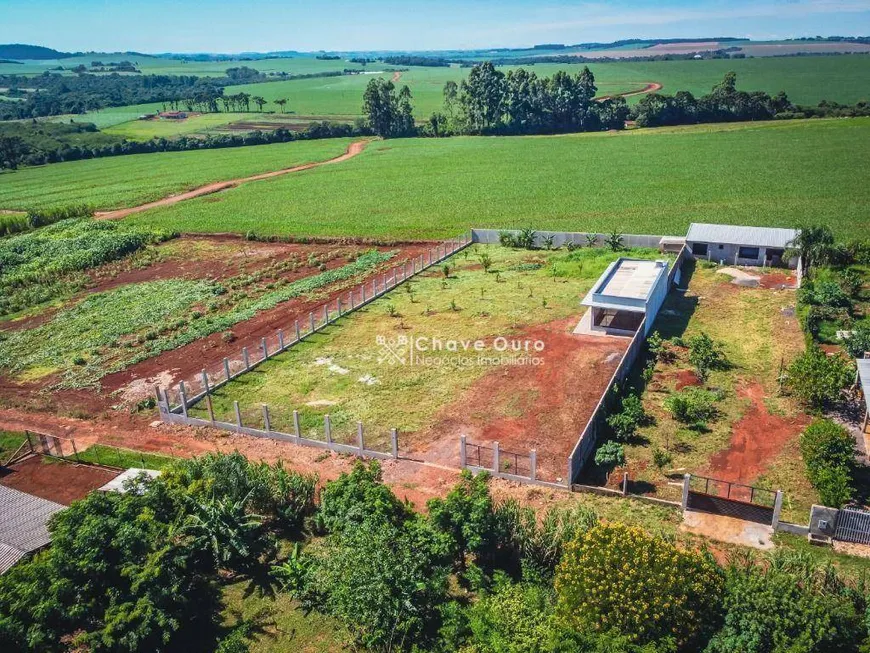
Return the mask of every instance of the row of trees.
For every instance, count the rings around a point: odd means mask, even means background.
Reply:
[[[763,560],[737,555],[723,568],[704,550],[687,549],[635,527],[599,523],[596,513],[581,506],[553,508],[541,514],[512,500],[498,503],[491,496],[486,475],[465,475],[443,499],[430,500],[426,515],[415,512],[382,483],[379,463],[356,463],[353,471],[325,484],[316,502],[315,479],[231,454],[180,462],[158,479],[137,479],[128,494],[94,493],[52,519],[53,546],[0,578],[0,646],[6,650],[63,651],[246,651],[249,634],[264,625],[255,617],[237,627],[221,625],[222,586],[243,577],[262,593],[288,592],[306,610],[330,615],[349,633],[354,647],[375,651],[586,653],[672,653],[692,650],[713,653],[765,653],[777,651],[856,652],[867,643],[864,586],[845,582],[831,567],[787,551]],[[277,547],[279,537],[290,545]]]

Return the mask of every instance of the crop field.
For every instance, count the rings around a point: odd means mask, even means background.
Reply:
[[[238,401],[246,425],[262,424],[262,403],[269,404],[273,428],[292,433],[292,411],[297,409],[305,436],[323,440],[324,415],[329,414],[334,440],[355,443],[358,420],[367,426],[367,446],[387,447],[390,427],[399,429],[400,449],[434,462],[457,466],[459,436],[465,434],[470,442],[491,445],[496,440],[506,450],[527,455],[531,448],[538,449],[539,463],[550,480],[564,476],[567,459],[626,345],[627,339],[572,334],[584,311],[578,302],[617,254],[603,248],[568,251],[527,251],[478,244],[450,258],[447,269],[433,269],[228,384],[214,393],[213,404],[218,420],[234,422],[232,401]],[[632,250],[622,254],[653,259],[661,254],[650,250]],[[480,341],[479,349],[447,344]],[[198,416],[207,415],[202,403],[193,410]]]
[[[735,71],[738,76],[738,88],[745,90],[759,90],[774,94],[784,90],[795,103],[814,105],[824,99],[851,104],[870,97],[866,81],[870,75],[870,56],[845,56],[770,58],[730,60],[620,62],[577,64],[539,64],[523,67],[532,70],[539,76],[549,76],[562,69],[574,75],[587,64],[595,75],[600,95],[609,95],[643,88],[649,81],[663,84],[662,92],[672,94],[680,90],[687,90],[698,96],[709,92],[713,86],[721,81],[726,72]],[[361,112],[363,90],[370,79],[368,75],[281,81],[227,87],[226,94],[244,92],[262,96],[270,102],[265,108],[276,112],[279,108],[271,102],[277,98],[288,98],[286,109],[301,115],[358,116]],[[416,117],[423,120],[434,111],[442,110],[444,83],[449,80],[459,81],[467,75],[468,68],[417,68],[400,73],[398,85],[407,84],[412,91]],[[636,102],[642,96],[633,96],[629,101]],[[391,79],[393,73],[380,75]]]
[[[74,388],[99,388],[105,376],[115,374],[106,385],[109,392],[120,390],[120,399],[134,404],[151,393],[151,387],[135,371],[135,366],[171,350],[177,362],[168,372],[201,369],[202,351],[189,352],[188,369],[179,367],[180,349],[196,341],[217,356],[222,346],[253,337],[279,315],[284,318],[297,307],[321,300],[385,266],[400,253],[400,249],[371,249],[366,247],[251,243],[236,238],[182,238],[144,247],[88,270],[74,272],[75,285],[65,286],[71,276],[63,273],[65,260],[60,252],[47,252],[40,260],[43,268],[57,271],[44,279],[27,277],[22,294],[41,284],[58,290],[51,300],[35,303],[17,316],[7,316],[0,325],[0,374],[9,382],[3,386],[11,395],[15,387],[29,392],[39,387]],[[71,249],[81,238],[80,227],[74,226],[66,246]],[[119,223],[95,223],[99,228],[114,227]],[[11,247],[27,234],[7,240]],[[44,229],[58,230],[67,226],[60,223]],[[77,259],[90,255],[84,251],[73,256]],[[93,232],[87,239],[106,238]],[[165,371],[157,363],[156,376]],[[46,299],[39,294],[34,301]]]
[[[75,204],[88,204],[99,210],[137,205],[206,184],[333,158],[344,152],[350,141],[346,139],[326,139],[235,148],[130,155],[61,163],[26,168],[0,174],[0,208],[18,210]]]
[[[703,332],[722,345],[729,364],[723,369],[713,370],[705,383],[698,380],[683,346],[671,345],[673,360],[659,360],[652,378],[645,386],[642,397],[645,410],[653,418],[624,449],[630,477],[655,488],[655,495],[678,500],[680,488],[668,483],[681,476],[682,471],[669,475],[670,470],[685,470],[719,479],[784,490],[784,519],[801,521],[818,497],[809,484],[798,447],[799,434],[810,421],[793,398],[781,393],[778,380],[781,365],[787,366],[804,348],[804,337],[794,310],[796,299],[795,290],[778,290],[765,280],[760,288],[735,286],[731,277],[704,262],[684,269],[689,279],[687,293],[670,293],[653,327],[664,338],[688,339]],[[690,392],[703,387],[719,395],[714,404],[716,414],[702,425],[687,425],[677,421],[665,408],[665,400],[675,392]],[[672,459],[660,469],[654,463],[653,452],[666,452]],[[781,281],[777,273],[771,281]]]
[[[195,114],[183,120],[164,119],[144,120],[135,120],[114,125],[104,129],[104,133],[139,141],[148,140],[152,138],[168,138],[184,135],[208,133],[214,129],[228,123],[255,117],[260,114],[232,113]]]
[[[470,227],[515,228],[533,225],[538,229],[666,234],[684,234],[691,221],[790,227],[804,222],[825,222],[844,238],[865,234],[870,224],[870,162],[863,152],[870,150],[870,119],[849,119],[712,125],[615,133],[536,137],[413,139],[371,143],[360,156],[340,164],[240,187],[217,195],[144,212],[131,218],[134,224],[175,228],[184,232],[221,232],[413,239],[452,237]]]

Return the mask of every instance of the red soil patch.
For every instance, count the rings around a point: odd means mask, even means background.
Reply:
[[[709,474],[716,479],[741,483],[751,483],[761,475],[789,441],[798,436],[809,422],[809,417],[802,415],[797,418],[786,418],[771,414],[764,403],[765,392],[760,384],[754,381],[742,385],[738,390],[738,395],[751,401],[750,407],[741,419],[733,425],[731,441],[729,447],[713,456],[709,464]]]
[[[88,465],[80,465],[37,456],[33,456],[13,465],[9,468],[3,468],[0,484],[49,500],[66,505],[83,498],[91,491],[99,488],[118,476],[119,472]]]
[[[702,384],[693,370],[683,370],[675,373],[676,383],[675,389],[678,391],[687,387],[698,386]]]
[[[466,435],[469,442],[490,446],[497,441],[503,450],[526,455],[532,449],[537,449],[539,477],[552,480],[566,476],[568,457],[600,398],[628,343],[628,339],[576,335],[570,332],[578,320],[574,317],[530,328],[519,334],[520,338],[540,339],[545,342],[545,350],[539,354],[544,361],[540,366],[501,366],[484,375],[456,401],[443,408],[432,426],[411,436],[416,444],[412,447],[424,460],[454,467],[459,466],[459,435]]]
[[[778,272],[779,273],[772,273],[761,276],[759,280],[759,285],[764,288],[771,289],[795,289],[797,286],[797,281],[796,277],[790,274]]]

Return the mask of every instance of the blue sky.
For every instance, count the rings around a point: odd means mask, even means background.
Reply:
[[[32,43],[69,51],[222,52],[289,50],[439,49],[525,46],[545,42],[571,43],[636,38],[735,36],[759,40],[818,35],[870,35],[870,0],[631,0],[572,2],[565,0],[406,0],[402,2],[373,0],[278,1],[210,0],[0,0],[0,42]]]

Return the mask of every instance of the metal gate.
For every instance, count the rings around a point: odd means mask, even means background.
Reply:
[[[705,477],[691,475],[687,496],[686,509],[722,515],[769,525],[773,523],[776,510],[777,493],[773,490]]]
[[[870,511],[857,510],[853,509],[841,509],[837,517],[835,533],[834,538],[838,540],[863,544],[870,544]]]

